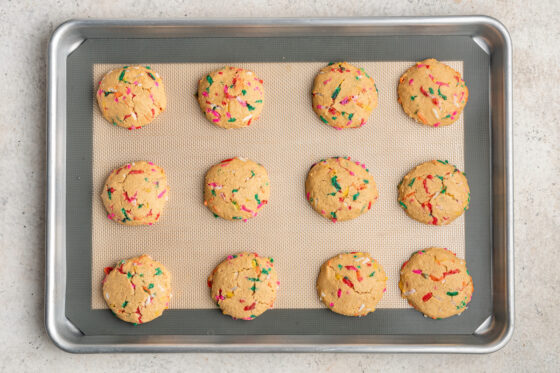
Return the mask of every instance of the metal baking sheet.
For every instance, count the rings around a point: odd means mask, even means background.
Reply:
[[[52,37],[49,49],[47,252],[46,327],[53,341],[62,348],[74,352],[134,351],[346,351],[491,352],[503,346],[511,336],[513,324],[511,149],[511,43],[506,30],[495,20],[485,17],[436,17],[430,18],[289,19],[251,20],[147,21],[70,21],[59,27]],[[341,317],[325,309],[273,309],[250,323],[239,323],[207,310],[168,310],[162,318],[136,328],[118,321],[106,310],[91,310],[91,199],[93,194],[91,177],[92,135],[91,130],[92,98],[91,76],[93,63],[128,63],[132,60],[160,63],[205,62],[288,62],[346,60],[390,61],[399,60],[420,60],[427,57],[463,61],[465,78],[472,94],[464,114],[465,165],[474,198],[465,220],[467,261],[473,275],[476,292],[468,311],[458,318],[431,321],[412,309],[392,310],[379,309],[375,313],[359,319]]]

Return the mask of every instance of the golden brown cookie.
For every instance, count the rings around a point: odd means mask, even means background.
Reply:
[[[140,161],[127,164],[111,172],[105,183],[101,197],[108,214],[108,218],[124,225],[151,225],[159,220],[169,195],[169,188],[164,170],[151,162]]]
[[[201,108],[209,121],[222,128],[239,128],[248,126],[259,118],[264,104],[264,92],[263,81],[256,76],[253,72],[235,67],[227,66],[219,70],[212,72],[200,80],[198,86],[198,100]]]
[[[470,200],[470,191],[465,174],[446,161],[433,160],[421,164],[409,172],[398,185],[398,201],[400,205],[410,217],[425,224],[442,225],[447,225],[461,215],[468,209]]]
[[[363,316],[375,311],[376,306],[386,290],[386,283],[387,277],[382,266],[367,253],[353,252],[338,255],[330,259],[322,265],[317,281],[317,291],[322,302],[334,312],[348,316]]]
[[[313,208],[324,217],[334,222],[354,219],[369,210],[379,197],[375,181],[363,163],[351,161],[349,157],[334,157],[320,161],[312,166],[307,176],[306,183],[306,197]]]
[[[251,320],[273,307],[279,285],[277,274],[273,266],[273,259],[259,256],[255,253],[243,253],[229,256],[213,270],[212,274],[208,278],[208,285],[211,289],[212,299],[216,300],[223,313],[231,316],[235,319]]]
[[[362,69],[344,62],[338,63],[332,63],[320,70],[315,79],[312,93],[313,99],[313,109],[319,117],[322,122],[337,129],[361,127],[366,123],[373,109],[378,105],[378,95],[374,80]]]
[[[256,216],[260,209],[269,202],[270,190],[270,183],[266,169],[261,165],[253,161],[239,157],[227,159],[211,167],[208,171],[205,178],[204,193],[204,204],[214,213],[215,217],[221,217],[228,220],[246,220]]]
[[[107,304],[115,315],[123,321],[138,324],[146,323],[162,315],[163,311],[168,308],[171,295],[171,275],[164,266],[147,255],[140,256],[118,262],[115,267],[109,267],[105,268],[106,275],[103,281],[103,295]]]
[[[455,254],[446,249],[433,247],[415,253],[401,266],[399,286],[402,293],[402,297],[407,299],[408,303],[423,314],[434,319],[446,318],[463,312],[470,301],[474,290],[471,276],[467,270],[465,260],[457,258]]]
[[[406,71],[401,77],[398,87],[398,100],[401,104],[406,114],[420,123],[434,127],[450,125],[457,120],[461,114],[468,100],[469,92],[460,74],[447,65],[433,59],[427,59],[417,63]]]
[[[105,119],[114,125],[131,129],[137,129],[153,121],[166,107],[166,96],[162,80],[158,73],[154,71],[148,66],[125,66],[113,70],[106,74],[100,82],[97,91],[97,99],[100,110]]]

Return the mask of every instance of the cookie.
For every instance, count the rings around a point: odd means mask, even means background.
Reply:
[[[427,59],[417,63],[406,71],[401,77],[398,87],[398,100],[401,104],[406,114],[420,123],[434,127],[450,125],[459,118],[468,100],[469,93],[461,74],[444,64],[434,59]]]
[[[117,169],[113,170],[107,179],[101,197],[108,214],[108,218],[121,224],[128,225],[151,225],[159,220],[168,198],[169,188],[164,170],[151,162],[140,161],[127,164]]]
[[[253,72],[236,67],[226,66],[207,75],[200,80],[198,86],[198,101],[202,110],[209,121],[222,128],[239,128],[248,126],[259,118],[263,108],[264,102],[264,92],[263,81],[256,76]]]
[[[160,76],[148,66],[125,66],[113,70],[106,74],[99,83],[97,91],[97,99],[101,113],[106,120],[116,126],[127,128],[131,130],[141,128],[154,120],[165,110],[167,101],[164,86]]]
[[[411,306],[425,315],[434,319],[445,318],[462,313],[466,309],[474,291],[472,279],[467,269],[465,260],[457,258],[455,254],[446,249],[433,247],[415,253],[401,266],[399,287],[403,296]]]
[[[359,162],[351,161],[349,157],[336,157],[322,160],[312,166],[307,176],[306,183],[306,198],[313,208],[324,217],[333,221],[333,222],[351,220],[367,212],[378,199],[378,193],[376,184],[365,165]]]
[[[468,209],[470,200],[470,189],[465,174],[446,161],[433,160],[421,164],[409,172],[398,185],[398,201],[400,205],[410,217],[425,224],[440,225],[446,225],[460,216]]]
[[[251,320],[273,307],[279,285],[277,274],[273,266],[273,259],[259,256],[255,253],[243,253],[229,256],[213,270],[208,279],[208,285],[211,289],[211,295],[225,315],[229,315],[236,319]]]
[[[315,79],[312,94],[313,98],[312,103],[313,109],[322,122],[337,129],[361,127],[365,124],[371,113],[378,103],[378,94],[374,80],[362,69],[344,62],[332,63],[320,70]]]
[[[347,316],[363,316],[375,311],[376,306],[386,290],[386,283],[387,277],[382,266],[367,253],[353,252],[338,255],[330,259],[322,265],[317,281],[317,291],[322,302],[332,311]]]
[[[208,207],[213,213],[215,217],[219,217],[229,220],[246,220],[256,216],[260,209],[268,203],[270,192],[270,183],[266,169],[261,165],[245,158],[238,157],[230,159],[227,159],[211,167],[206,174],[204,188],[204,205]]]
[[[103,297],[113,313],[123,321],[138,324],[146,323],[162,315],[163,311],[168,308],[171,295],[171,276],[168,270],[164,266],[147,255],[140,256],[118,262],[115,267],[109,267],[105,268],[106,275],[103,281]]]

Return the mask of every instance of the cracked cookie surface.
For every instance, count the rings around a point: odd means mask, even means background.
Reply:
[[[106,275],[103,281],[103,296],[107,304],[115,315],[122,320],[131,323],[140,324],[148,322],[162,315],[163,311],[168,308],[171,295],[171,276],[168,270],[160,263],[154,260],[149,256],[145,254],[141,256],[119,261],[114,267],[105,268]]]
[[[112,220],[124,225],[151,225],[159,220],[168,198],[169,188],[164,170],[151,162],[140,161],[127,164],[111,172],[105,182],[101,197],[108,214],[107,217]]]
[[[470,189],[465,174],[446,161],[438,160],[433,160],[421,164],[409,172],[398,185],[398,201],[400,205],[410,217],[422,223],[436,225],[446,225],[460,216],[468,209],[470,200]]]
[[[399,286],[403,298],[407,299],[410,305],[425,315],[434,319],[445,318],[461,313],[466,309],[474,291],[472,279],[467,269],[465,260],[457,258],[455,254],[447,249],[433,247],[425,250],[421,250],[413,254],[409,260],[401,266]]]
[[[261,165],[253,161],[239,157],[227,159],[211,167],[207,172],[205,177],[204,192],[204,205],[208,207],[216,217],[221,217],[227,220],[246,220],[256,216],[260,209],[267,204],[270,196],[270,183],[266,169]]]
[[[198,87],[198,102],[207,119],[212,123],[220,127],[229,129],[245,127],[250,125],[260,117],[264,103],[264,92],[263,81],[256,76],[254,72],[236,67],[226,66],[224,68],[214,71],[199,80]]]
[[[137,129],[153,121],[165,110],[167,102],[164,86],[160,76],[148,66],[126,66],[109,71],[98,84],[96,96],[101,113],[105,119],[113,125],[130,129]]]
[[[338,129],[359,127],[363,126],[378,103],[378,95],[374,80],[362,69],[345,62],[332,63],[320,70],[315,79],[312,94],[313,98],[312,103],[313,109],[323,123]]]
[[[259,256],[255,253],[242,252],[228,257],[214,269],[208,278],[208,285],[211,289],[211,295],[225,315],[231,316],[235,319],[251,320],[257,317],[273,306],[279,285],[277,274],[273,266],[273,259]]]
[[[318,162],[312,166],[307,176],[305,187],[306,191],[306,198],[315,211],[334,222],[353,219],[369,211],[378,198],[378,191],[375,181],[363,163],[350,160],[350,157],[333,157]]]
[[[386,283],[387,277],[382,266],[367,253],[357,252],[340,254],[331,258],[322,265],[317,281],[317,291],[321,301],[332,311],[347,316],[363,316],[375,311],[376,306],[386,290]]]
[[[406,114],[420,123],[434,127],[450,125],[459,118],[468,100],[469,92],[460,73],[448,66],[434,59],[426,59],[409,68],[400,78],[397,90],[398,94],[398,100]]]

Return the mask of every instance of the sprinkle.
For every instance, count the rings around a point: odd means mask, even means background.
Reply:
[[[430,94],[434,94],[434,91],[430,86],[429,89]]]
[[[119,76],[119,81],[123,81],[124,79],[124,75],[125,77],[126,70],[123,70]]]
[[[255,103],[261,103],[264,101],[262,100],[256,100]]]
[[[357,193],[352,196],[353,200],[353,201],[357,201],[356,200],[360,194],[359,192]]]
[[[242,89],[241,93],[242,91],[242,95],[246,95],[247,91],[244,89]]]
[[[368,277],[373,277],[374,276],[376,272],[374,271],[370,273]]]
[[[150,289],[154,288],[154,284],[152,283],[150,283],[148,287],[148,289]]]
[[[401,201],[399,201],[399,204],[405,209],[407,209],[407,205]]]
[[[411,101],[415,101],[413,100],[418,96],[415,95],[410,97]]]
[[[128,302],[129,301],[124,301],[122,305],[122,308],[125,308],[127,306]]]
[[[162,273],[162,270],[158,267],[154,269],[156,270],[155,274],[156,276],[158,275],[162,275],[163,271]]]
[[[251,111],[255,110],[255,107],[254,107],[248,103],[246,104],[249,111]]]
[[[235,122],[236,120],[236,118],[231,117],[233,118],[228,119],[228,122]]]
[[[328,121],[322,116],[320,116],[321,121],[322,121],[326,124],[328,124]]]
[[[447,100],[447,96],[443,95],[441,92],[440,88],[438,88],[438,95],[444,99],[442,100]]]
[[[369,184],[369,180],[365,179],[362,181],[366,184]]]
[[[156,197],[159,199],[166,193],[166,189],[165,189]]]
[[[334,307],[334,303],[331,302],[329,305],[330,307]]]
[[[448,163],[447,159],[446,161],[438,160],[436,161],[439,162],[445,165],[449,164]]]
[[[348,270],[352,270],[357,271],[358,269],[354,266],[349,265],[351,266],[346,266],[344,267]]]
[[[124,217],[123,222],[129,220],[127,221],[131,221],[131,220],[128,216],[125,209],[123,208],[121,208],[121,212],[123,213]]]
[[[458,292],[456,291],[454,292],[448,292],[446,293],[447,295],[452,297],[458,295]]]
[[[260,282],[260,279],[256,278],[249,277],[247,278],[249,281],[256,282]]]
[[[341,296],[341,289],[339,288],[337,292],[337,297],[340,298]]]
[[[148,74],[148,76],[154,80],[156,80],[155,76],[150,72],[146,73]]]
[[[352,282],[348,279],[349,278],[345,276],[342,280],[343,282],[344,283],[351,288],[354,288],[354,286]]]
[[[259,198],[258,194],[255,194],[254,199],[255,197],[255,199],[259,205],[261,204],[261,200]]]
[[[213,80],[210,75],[207,75],[206,79],[211,86],[213,84]]]
[[[427,97],[429,97],[428,91],[427,93],[422,86],[420,86],[420,90],[423,95]]]
[[[431,299],[433,295],[430,291],[429,293],[425,294],[422,299],[425,303],[426,302],[430,299]]]
[[[422,274],[422,270],[418,269],[416,270],[412,270],[413,273],[418,274]]]
[[[413,84],[414,80],[415,79],[409,79],[409,80],[408,84],[411,85]]]
[[[331,97],[334,101],[338,95],[341,89],[341,85],[342,83],[337,86],[337,87],[333,92],[331,96]]]
[[[336,175],[331,178],[331,184],[335,187],[338,192],[339,190],[340,192],[341,188],[337,181],[337,177]]]
[[[257,302],[253,302],[250,306],[246,306],[244,307],[244,311],[247,311],[255,309],[256,303]]]

